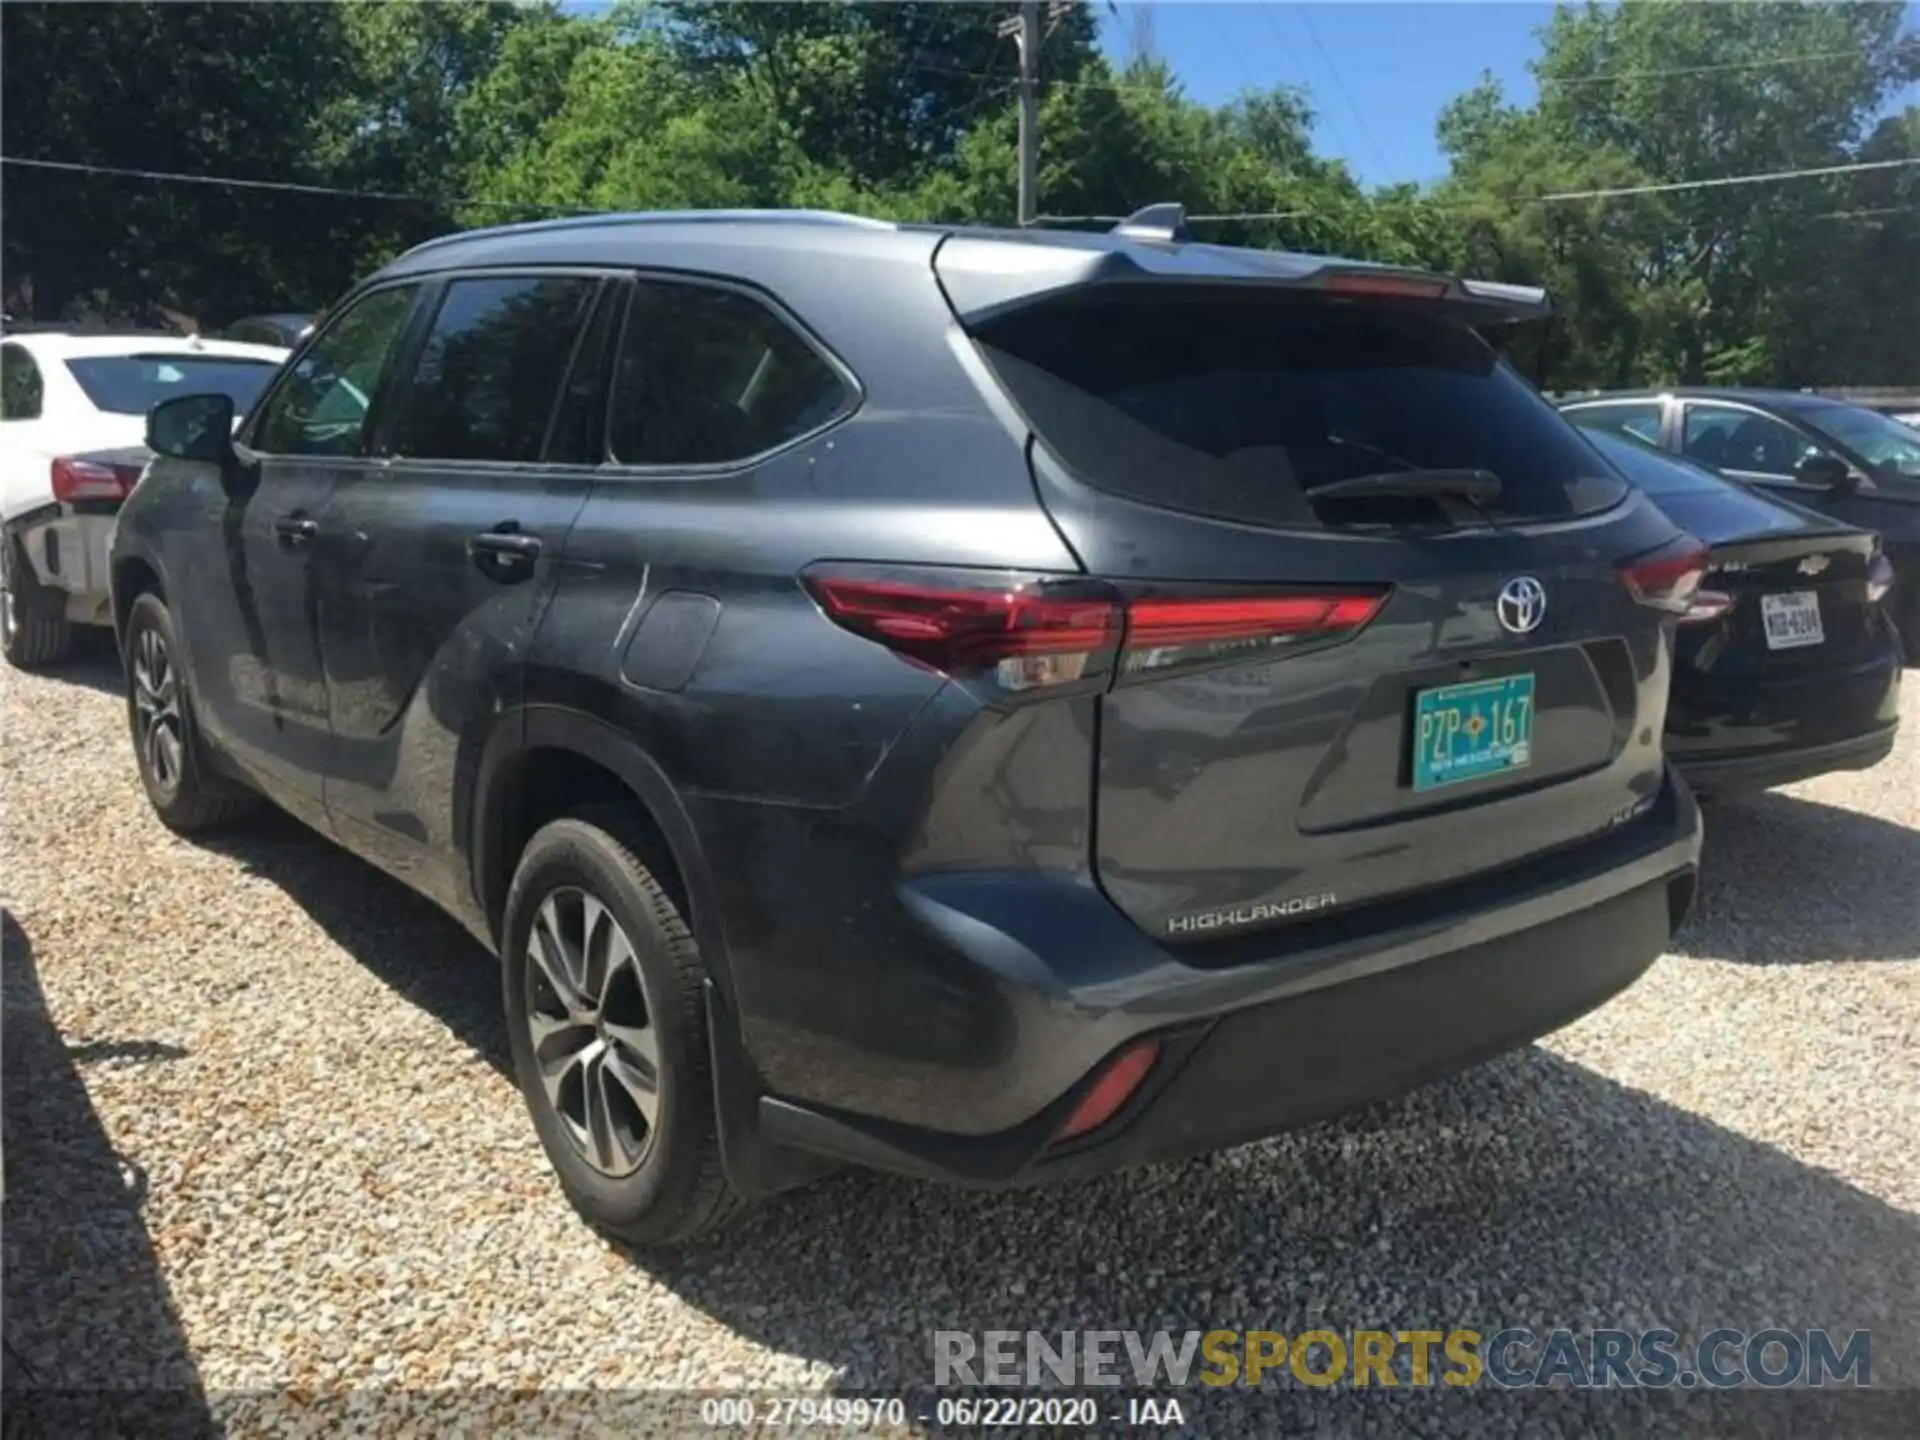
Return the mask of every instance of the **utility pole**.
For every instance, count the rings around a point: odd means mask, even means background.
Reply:
[[[1021,0],[1017,41],[1019,46],[1020,80],[1018,203],[1018,221],[1023,228],[1034,225],[1037,213],[1037,155],[1038,135],[1037,90],[1041,37],[1038,0]]]

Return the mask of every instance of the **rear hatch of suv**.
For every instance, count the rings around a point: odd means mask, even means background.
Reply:
[[[1094,864],[1106,894],[1141,926],[1175,944],[1333,921],[1341,931],[1406,922],[1407,901],[1572,848],[1651,807],[1663,786],[1662,724],[1670,670],[1666,626],[1700,577],[1702,549],[1643,499],[1480,339],[1470,322],[1497,311],[1452,281],[1292,258],[1296,272],[1243,274],[1246,253],[1180,245],[1153,250],[1148,271],[1105,255],[1076,274],[1040,245],[1038,260],[1009,259],[1007,242],[952,238],[935,265],[990,387],[1026,424],[1036,492],[1084,567],[1124,596],[1124,635],[1114,683],[1099,702]]]

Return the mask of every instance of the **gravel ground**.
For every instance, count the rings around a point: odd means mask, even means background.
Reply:
[[[481,1405],[479,1428],[576,1429],[590,1390],[605,1404],[636,1389],[856,1390],[928,1383],[931,1330],[1575,1326],[1872,1329],[1875,1385],[1920,1387],[1920,685],[1909,679],[1902,749],[1872,773],[1814,782],[1714,813],[1700,910],[1667,957],[1628,995],[1542,1044],[1358,1117],[1215,1157],[1063,1189],[987,1196],[849,1172],[771,1205],[725,1239],[668,1259],[622,1254],[578,1223],[554,1184],[509,1080],[491,960],[426,902],[284,820],[202,846],[173,838],[150,816],[132,769],[110,657],[99,651],[50,676],[4,675],[4,755],[6,1318],[8,1387],[169,1387],[186,1417],[248,1433],[344,1418],[266,1397],[359,1389],[369,1429],[412,1429],[403,1402]],[[1389,1416],[1381,1392],[1284,1390],[1221,1400],[1212,1433],[1286,1425],[1465,1431],[1518,1412],[1434,1394]],[[1590,1398],[1573,1418],[1535,1427],[1579,1431],[1616,1414]],[[673,1429],[657,1409],[624,1412],[638,1428]],[[1698,1428],[1699,1409],[1667,1415],[1679,1429]]]

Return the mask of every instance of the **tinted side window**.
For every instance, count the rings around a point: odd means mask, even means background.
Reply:
[[[1716,468],[1783,476],[1790,475],[1800,459],[1821,449],[1795,428],[1773,418],[1732,407],[1689,402],[1685,415],[1683,447],[1689,458]]]
[[[1658,444],[1662,419],[1662,402],[1655,400],[1584,406],[1565,412],[1570,420],[1582,429],[1619,434],[1651,444]]]
[[[840,375],[813,347],[764,304],[738,292],[700,285],[642,281],[635,288],[610,399],[611,449],[616,460],[632,464],[673,465],[713,464],[745,459],[815,430],[850,407],[852,394]]]
[[[25,349],[16,345],[0,347],[0,419],[9,420],[35,419],[41,415],[43,397],[43,381],[35,361]]]
[[[365,442],[368,417],[389,358],[402,331],[417,292],[415,285],[374,291],[345,311],[305,352],[263,408],[251,441],[255,448],[270,454],[336,456],[361,454]]]
[[[506,277],[454,281],[449,285],[424,342],[410,387],[400,403],[391,445],[397,455],[434,459],[532,462],[540,458],[547,431],[587,307],[599,281],[584,277]]]

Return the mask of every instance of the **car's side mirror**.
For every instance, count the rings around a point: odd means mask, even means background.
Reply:
[[[1853,478],[1850,467],[1838,456],[1825,452],[1813,452],[1802,457],[1794,467],[1794,478],[1801,484],[1817,488],[1838,490],[1851,489]]]
[[[155,405],[147,415],[146,444],[154,454],[226,465],[235,458],[232,436],[235,424],[235,408],[231,397],[223,394],[197,394],[174,398]]]

